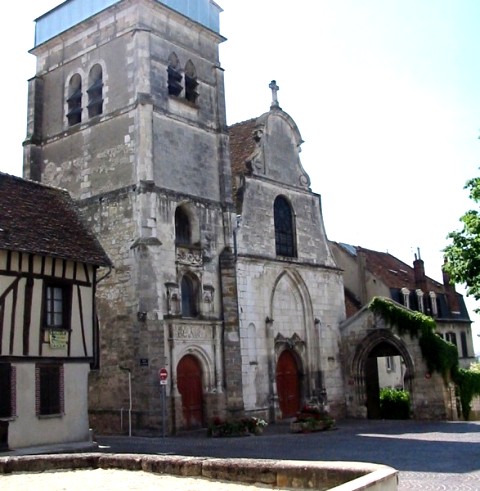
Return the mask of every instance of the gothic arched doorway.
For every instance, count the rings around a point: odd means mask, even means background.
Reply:
[[[364,361],[364,376],[366,400],[367,414],[367,419],[379,419],[383,417],[381,413],[380,402],[380,393],[383,388],[405,389],[405,379],[406,371],[405,362],[399,349],[388,341],[383,340],[370,349]]]
[[[204,422],[203,415],[203,395],[202,368],[197,358],[192,355],[186,355],[180,361],[177,367],[177,386],[182,399],[183,428],[188,429],[202,427]]]
[[[277,392],[282,418],[287,418],[294,417],[300,408],[301,397],[300,382],[300,376],[297,362],[294,355],[291,350],[285,350],[280,355],[277,363],[276,374],[276,378]]]

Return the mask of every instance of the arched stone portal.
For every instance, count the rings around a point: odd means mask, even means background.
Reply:
[[[279,356],[276,369],[276,378],[277,392],[280,410],[283,419],[287,418],[294,417],[300,408],[301,400],[301,391],[300,372],[296,358],[292,350],[285,349]]]
[[[378,371],[378,358],[383,357],[393,357],[397,356],[401,357],[405,366],[405,372],[403,378],[403,385],[412,397],[413,387],[412,381],[414,370],[414,364],[411,356],[403,341],[389,330],[385,329],[379,329],[368,334],[358,346],[352,362],[352,366],[353,382],[355,386],[356,399],[356,403],[360,406],[364,405],[366,409],[366,416],[370,419],[376,419],[380,418],[380,387]]]
[[[204,423],[203,408],[203,393],[202,370],[199,360],[194,355],[185,355],[178,364],[177,369],[177,382],[178,390],[181,396],[182,404],[183,426],[186,429],[202,427]]]

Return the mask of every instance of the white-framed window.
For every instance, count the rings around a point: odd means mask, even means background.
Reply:
[[[408,308],[410,308],[410,298],[409,300],[410,295],[410,291],[409,289],[404,287],[404,288],[401,289],[401,292],[403,301],[403,305]]]
[[[387,356],[386,359],[386,368],[388,372],[392,372],[395,371],[395,361],[394,356]]]
[[[416,291],[418,307],[418,310],[423,313],[424,311],[425,313],[424,306],[424,293],[421,289],[417,289]]]
[[[437,316],[438,314],[437,300],[436,293],[432,291],[430,291],[429,294],[431,306],[431,312],[432,316]]]

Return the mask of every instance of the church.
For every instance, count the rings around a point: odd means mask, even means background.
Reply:
[[[341,325],[346,319],[343,269],[338,265],[324,227],[320,196],[312,191],[299,157],[302,138],[294,119],[279,106],[276,81],[270,83],[272,98],[267,111],[247,121],[227,127],[223,71],[219,57],[219,45],[226,40],[219,32],[220,7],[212,0],[98,0],[91,2],[68,0],[36,20],[35,45],[36,73],[29,81],[27,138],[24,143],[24,177],[68,190],[114,265],[105,269],[96,290],[97,341],[89,379],[89,423],[98,434],[124,432],[127,412],[136,434],[158,433],[165,425],[169,432],[205,427],[212,418],[261,417],[271,422],[294,417],[304,402],[316,398],[325,402],[334,418],[365,414],[357,407],[363,396],[346,374]],[[416,394],[440,393],[438,417],[448,417],[441,404],[452,399],[437,377],[422,381]],[[409,377],[420,366],[411,356]],[[356,398],[355,411],[349,411],[349,394]],[[408,350],[395,341],[399,351],[407,356]],[[368,329],[376,322],[368,318]],[[425,389],[424,384],[439,384]]]

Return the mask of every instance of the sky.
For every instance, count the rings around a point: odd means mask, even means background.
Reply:
[[[480,60],[478,56],[480,9],[479,0],[255,0],[216,0],[223,10],[220,19],[221,32],[227,40],[220,45],[220,61],[224,71],[228,125],[268,112],[272,96],[268,83],[277,80],[279,105],[296,121],[303,139],[301,161],[311,180],[312,190],[321,195],[323,215],[328,238],[392,254],[411,266],[419,250],[428,276],[442,282],[443,248],[448,244],[447,233],[461,228],[459,217],[474,205],[464,187],[467,180],[478,175],[480,164]],[[27,80],[35,74],[35,57],[27,52],[33,47],[35,18],[59,4],[61,0],[22,0],[9,5],[8,21],[15,29],[0,29],[3,65],[10,68],[0,80],[9,125],[3,131],[1,171],[22,176],[22,147],[26,126]],[[466,298],[472,319],[477,352],[480,356],[480,318],[472,311],[480,305],[472,299]],[[459,284],[456,289],[463,294],[465,289]]]

